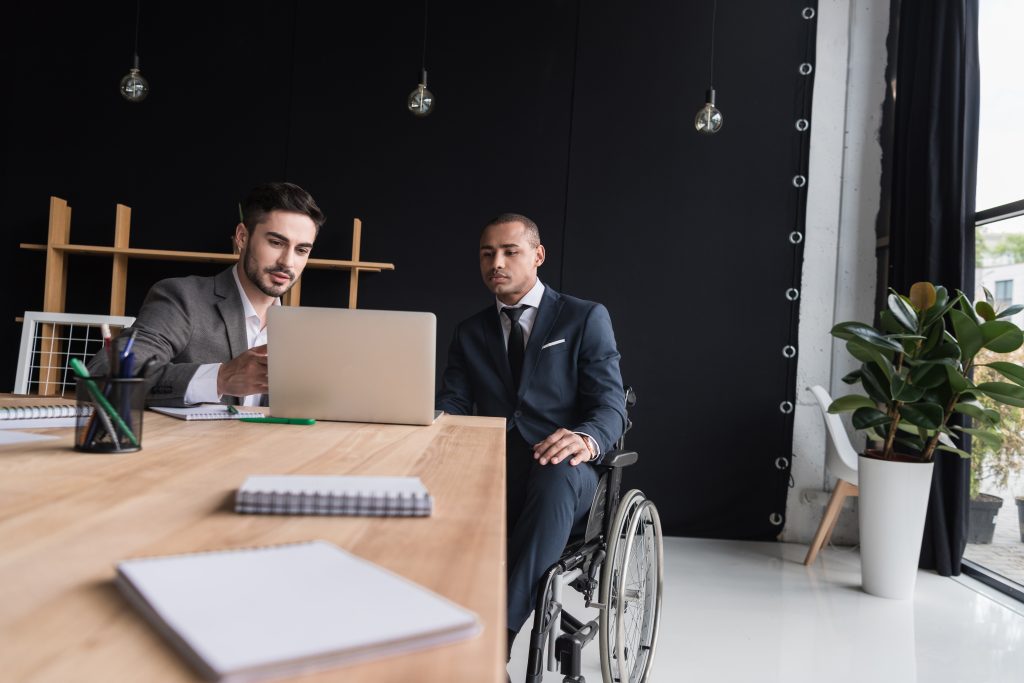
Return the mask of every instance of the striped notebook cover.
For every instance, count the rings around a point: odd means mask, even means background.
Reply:
[[[429,516],[433,509],[433,499],[418,477],[333,476],[286,475],[249,476],[236,495],[235,512],[251,514],[390,516]]]

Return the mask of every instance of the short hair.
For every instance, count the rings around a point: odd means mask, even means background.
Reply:
[[[526,216],[516,213],[507,212],[500,214],[492,219],[484,227],[484,231],[491,226],[508,223],[519,222],[524,225],[527,235],[528,242],[532,248],[538,247],[541,243],[539,229],[536,223]]]
[[[254,227],[265,220],[272,211],[282,211],[302,214],[307,216],[315,223],[317,233],[326,220],[323,213],[309,193],[293,183],[281,182],[271,182],[257,186],[250,191],[241,205],[242,222],[250,234]]]

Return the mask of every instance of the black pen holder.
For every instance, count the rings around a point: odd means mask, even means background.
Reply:
[[[95,377],[89,379],[77,378],[76,395],[78,407],[74,448],[79,451],[97,453],[125,453],[141,450],[143,414],[145,405],[145,395],[144,378],[117,378]]]

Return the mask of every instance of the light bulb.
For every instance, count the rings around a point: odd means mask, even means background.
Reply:
[[[706,104],[697,114],[694,120],[694,124],[697,131],[701,133],[710,135],[716,133],[721,129],[723,122],[723,117],[721,113],[715,106],[715,93],[714,89],[709,89],[706,94]]]
[[[120,86],[120,92],[123,97],[130,102],[140,102],[147,97],[149,90],[149,85],[147,80],[141,75],[139,67],[138,56],[134,55],[133,65],[128,74],[121,79]]]
[[[434,102],[434,95],[426,88],[427,80],[427,73],[425,69],[422,72],[421,80],[416,89],[411,92],[407,100],[407,109],[417,117],[424,117],[431,113]]]

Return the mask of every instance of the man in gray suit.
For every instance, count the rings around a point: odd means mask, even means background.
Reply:
[[[259,405],[267,389],[266,317],[270,306],[280,304],[280,296],[290,289],[301,275],[324,217],[311,195],[292,183],[269,183],[254,188],[242,204],[242,221],[235,228],[234,240],[240,254],[238,263],[213,277],[192,276],[162,280],[150,289],[133,326],[120,336],[135,335],[133,346],[137,369],[152,359],[147,404],[178,406],[206,402]],[[95,374],[106,374],[106,354],[100,353],[90,361],[90,370]]]

